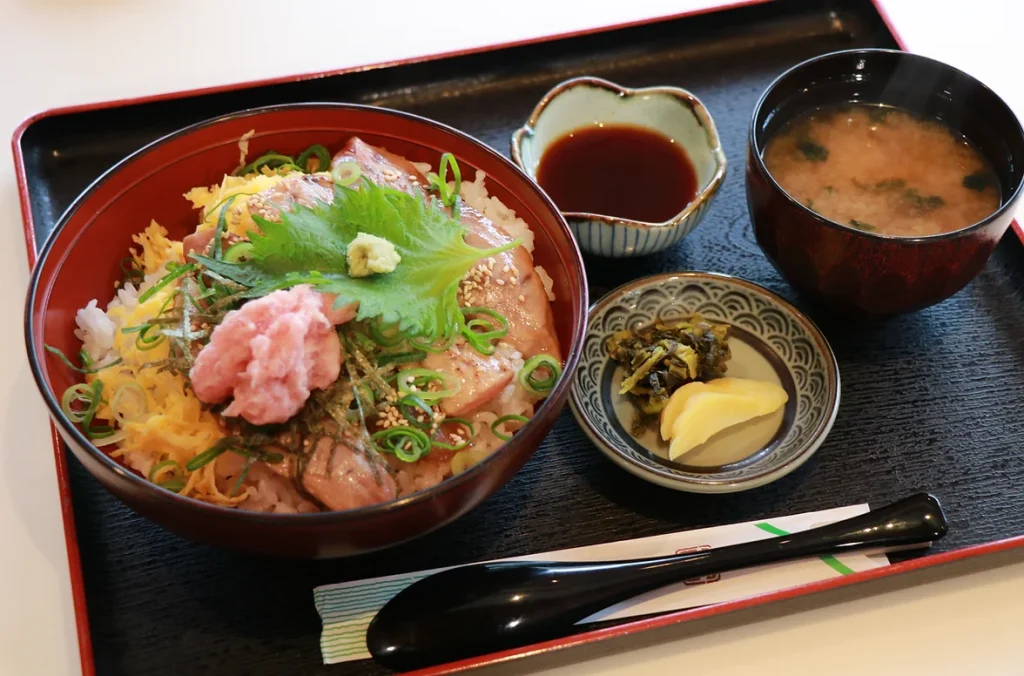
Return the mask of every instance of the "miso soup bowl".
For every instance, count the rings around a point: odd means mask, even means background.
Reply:
[[[1010,224],[1019,202],[1024,171],[1024,133],[1017,118],[1003,100],[978,80],[941,62],[905,52],[873,49],[832,53],[798,64],[773,82],[756,105],[749,131],[746,179],[748,206],[757,242],[770,261],[796,290],[837,310],[875,317],[884,317],[914,311],[937,303],[957,293],[979,273]],[[951,233],[918,237],[899,237],[863,231],[824,218],[788,195],[767,170],[762,156],[769,140],[789,121],[811,109],[845,103],[878,103],[890,105],[945,124],[971,141],[991,164],[999,181],[1002,205],[986,219]]]

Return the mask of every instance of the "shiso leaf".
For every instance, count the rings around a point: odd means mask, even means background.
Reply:
[[[312,284],[323,292],[337,294],[336,307],[359,301],[357,320],[378,319],[387,324],[396,323],[403,334],[433,339],[461,329],[465,321],[457,303],[458,285],[478,260],[518,246],[518,241],[491,249],[478,249],[465,242],[466,228],[433,198],[410,194],[363,180],[356,189],[335,184],[332,204],[319,203],[312,207],[295,204],[291,211],[282,211],[279,223],[254,216],[261,233],[249,233],[253,246],[248,261],[231,263],[202,256],[192,255],[208,269],[250,289],[245,295],[251,298],[300,284]],[[347,275],[347,247],[361,231],[390,241],[401,255],[401,263],[390,274],[356,278]]]

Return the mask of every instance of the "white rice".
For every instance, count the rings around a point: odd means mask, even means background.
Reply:
[[[540,399],[522,387],[518,378],[514,378],[498,397],[470,416],[476,432],[471,447],[481,456],[490,454],[504,443],[491,432],[491,425],[497,418],[508,415],[521,415],[529,418],[533,416],[535,403]],[[518,373],[525,363],[521,354],[506,343],[498,343],[497,351],[506,350],[511,351],[510,362],[514,373]]]
[[[521,239],[532,259],[535,246],[535,234],[524,220],[516,216],[515,211],[509,208],[496,197],[490,196],[485,185],[486,173],[477,169],[474,181],[462,183],[460,194],[468,205],[479,211],[485,216],[501,227],[514,239]],[[548,298],[551,302],[556,299],[553,289],[554,284],[552,279],[540,265],[535,265],[535,269],[544,286]]]
[[[462,183],[460,194],[466,203],[500,226],[514,239],[521,239],[524,247],[532,254],[534,250],[534,234],[525,221],[517,217],[514,211],[503,204],[498,198],[490,196],[484,184],[486,177],[484,171],[477,170],[474,181]]]
[[[536,264],[535,270],[543,285],[549,301],[554,301],[556,298],[555,294],[553,290],[554,283],[552,279],[544,269],[540,266]]]
[[[76,326],[75,335],[83,344],[83,348],[96,365],[100,366],[116,358],[113,348],[115,334],[124,327],[119,326],[116,320],[107,314],[113,308],[124,307],[130,310],[137,306],[139,296],[167,274],[166,268],[162,268],[145,276],[141,285],[137,288],[131,283],[124,284],[107,304],[106,311],[100,309],[96,299],[91,300],[87,305],[76,313]]]
[[[73,332],[77,338],[82,341],[83,349],[95,363],[100,364],[112,357],[114,337],[118,328],[115,322],[102,310],[98,307],[97,300],[93,299],[83,308],[77,312],[76,319],[77,329]]]

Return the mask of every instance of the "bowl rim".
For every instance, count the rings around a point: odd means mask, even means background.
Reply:
[[[588,313],[588,325],[593,312],[613,299],[621,297],[637,288],[681,278],[722,281],[744,287],[754,293],[768,297],[781,306],[802,324],[816,343],[824,358],[828,384],[834,383],[834,398],[830,404],[828,413],[817,426],[809,443],[785,464],[773,470],[756,473],[742,480],[713,480],[714,473],[708,474],[709,480],[696,481],[657,471],[655,467],[638,462],[622,452],[617,445],[593,428],[581,411],[574,373],[569,399],[570,407],[577,421],[587,436],[604,455],[635,476],[660,486],[685,492],[708,494],[720,494],[751,490],[775,481],[795,471],[814,455],[827,438],[838,415],[841,399],[841,375],[838,362],[829,342],[822,331],[808,316],[782,297],[761,285],[736,276],[711,271],[679,271],[655,274],[632,280],[608,292],[592,304]],[[604,415],[611,415],[606,409],[602,408]]]
[[[165,507],[216,515],[224,518],[270,525],[339,525],[393,512],[432,501],[481,475],[515,441],[506,442],[478,463],[430,488],[390,501],[353,509],[290,514],[248,511],[205,502],[162,489],[135,472],[119,464],[97,447],[67,418],[46,379],[34,349],[33,310],[38,306],[41,273],[54,248],[58,236],[86,200],[103,184],[138,158],[171,141],[181,138],[201,129],[243,118],[284,111],[308,108],[323,108],[367,112],[402,118],[415,123],[428,125],[477,147],[492,159],[504,165],[533,190],[549,210],[554,213],[566,239],[570,244],[576,273],[569,276],[580,290],[573,312],[581,320],[566,352],[563,375],[523,429],[534,425],[552,410],[560,399],[564,402],[581,352],[580,348],[587,324],[586,319],[589,295],[581,251],[564,218],[552,201],[518,166],[475,137],[432,119],[398,110],[361,104],[332,102],[303,102],[270,105],[240,110],[191,124],[148,143],[111,166],[82,191],[62,214],[41,247],[30,276],[25,305],[24,332],[30,367],[37,386],[49,410],[51,419],[62,432],[99,461],[104,470],[132,483],[150,494]]]
[[[811,209],[791,196],[776,180],[766,166],[757,141],[756,122],[767,99],[784,80],[815,63],[862,54],[866,56],[883,54],[940,67],[953,74],[963,76],[988,93],[1005,109],[1016,123],[1016,134],[1021,140],[1024,147],[1024,129],[1020,120],[1002,97],[976,77],[944,62],[922,55],[897,49],[875,48],[857,48],[836,51],[810,58],[791,67],[774,79],[765,89],[755,104],[748,128],[748,156],[772,188],[783,195],[788,202],[827,226],[848,233],[854,233],[861,236],[886,242],[910,246],[923,243],[956,239],[982,229],[1001,217],[1008,211],[1016,208],[1017,201],[1024,189],[1024,177],[1018,184],[1015,190],[1005,198],[996,210],[981,220],[962,228],[937,234],[908,237],[861,230],[832,220]]]
[[[710,180],[681,211],[663,222],[650,222],[589,212],[563,211],[563,216],[568,219],[602,222],[607,225],[646,230],[665,229],[677,227],[715,195],[725,179],[728,164],[715,123],[707,108],[698,97],[684,88],[672,86],[656,86],[641,88],[629,88],[599,77],[591,76],[579,76],[562,81],[549,90],[537,103],[526,122],[512,134],[510,153],[513,161],[535,184],[540,185],[535,176],[525,168],[521,153],[521,145],[524,138],[534,134],[536,125],[549,104],[560,95],[576,87],[588,87],[605,90],[617,94],[622,98],[632,98],[639,95],[663,95],[676,99],[689,107],[708,136],[708,147],[715,161],[715,170]],[[661,134],[660,130],[645,125],[643,128]]]

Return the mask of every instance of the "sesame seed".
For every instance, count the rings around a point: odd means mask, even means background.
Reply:
[[[501,279],[497,279],[496,282],[499,286],[504,286],[505,284],[505,280]]]
[[[521,294],[521,295],[518,296],[518,300],[521,302],[525,302],[525,296]]]

